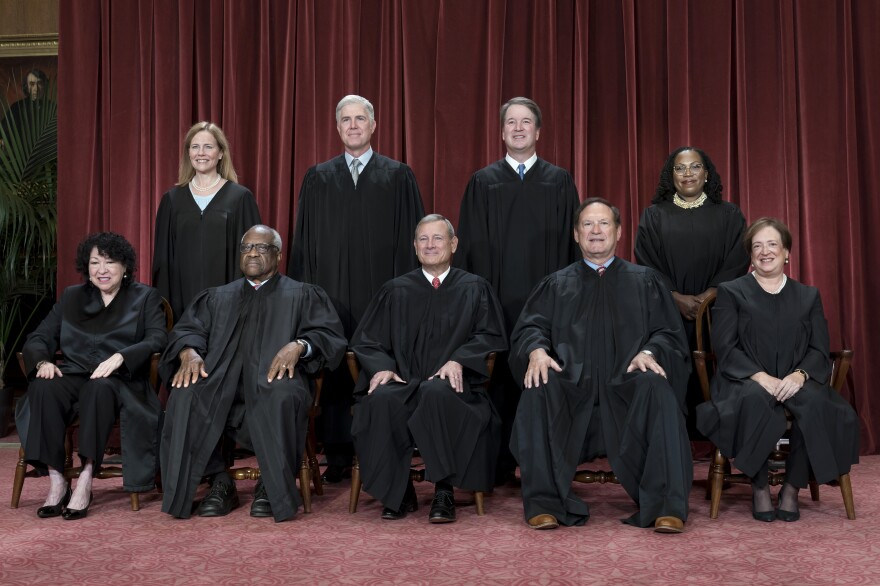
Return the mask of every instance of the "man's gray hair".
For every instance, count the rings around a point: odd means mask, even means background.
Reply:
[[[434,213],[427,215],[419,221],[415,229],[414,235],[414,239],[418,239],[418,230],[421,225],[439,221],[445,222],[447,227],[448,235],[450,239],[455,237],[454,227],[450,221],[442,215]]]
[[[244,241],[244,239],[248,232],[254,230],[264,232],[270,232],[273,238],[272,243],[280,252],[282,249],[282,240],[279,233],[274,229],[268,226],[261,224],[257,224],[248,229],[242,237],[241,242],[242,244]]]
[[[335,113],[336,122],[340,123],[341,110],[348,105],[356,104],[364,107],[368,115],[370,123],[375,122],[374,108],[370,101],[363,97],[356,95],[347,95],[341,99],[337,105]]]

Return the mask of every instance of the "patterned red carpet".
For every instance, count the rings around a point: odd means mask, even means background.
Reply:
[[[518,489],[505,487],[486,498],[487,516],[478,517],[467,493],[459,493],[458,523],[446,525],[428,525],[431,485],[417,485],[421,509],[397,523],[379,519],[380,503],[363,494],[358,514],[348,515],[348,483],[332,486],[314,500],[314,512],[281,524],[248,516],[254,482],[238,483],[243,505],[226,518],[177,520],[161,513],[159,496],[153,492],[142,497],[142,511],[130,512],[128,495],[121,491],[119,480],[96,481],[95,501],[86,520],[65,522],[59,518],[40,520],[34,513],[45,497],[47,479],[27,479],[19,509],[8,508],[17,446],[0,446],[0,584],[454,584],[880,584],[880,456],[865,457],[852,473],[857,520],[847,521],[838,489],[822,487],[822,502],[812,503],[806,490],[801,495],[802,519],[796,523],[761,523],[751,520],[748,486],[737,486],[726,492],[718,520],[710,520],[701,482],[691,492],[691,515],[683,535],[662,535],[620,524],[634,508],[619,486],[580,485],[577,492],[591,503],[593,515],[587,526],[540,532],[525,527]],[[705,478],[706,463],[697,466],[697,478]]]

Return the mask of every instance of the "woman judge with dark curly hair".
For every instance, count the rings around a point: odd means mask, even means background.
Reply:
[[[702,150],[684,145],[672,152],[664,163],[652,203],[642,214],[635,243],[635,257],[638,263],[655,269],[662,274],[680,312],[691,349],[695,349],[696,339],[695,317],[701,301],[721,283],[744,275],[748,266],[748,258],[741,247],[741,238],[746,225],[744,216],[736,205],[722,200],[722,181],[713,163]],[[703,399],[696,376],[692,376],[688,391],[688,429],[694,431],[694,408]]]
[[[697,413],[698,428],[752,480],[754,519],[763,521],[799,519],[798,490],[808,485],[811,469],[817,483],[827,483],[850,471],[851,465],[858,462],[859,424],[855,411],[829,384],[831,369],[827,324],[818,290],[787,278],[784,272],[792,245],[792,235],[783,223],[773,218],[760,218],[749,227],[743,239],[744,248],[750,252],[754,272],[719,286],[713,312],[712,340],[719,367],[712,381],[712,400],[699,406]],[[785,409],[793,415],[790,433],[790,453],[787,458],[785,483],[780,491],[775,512],[771,501],[768,458],[787,427]]]
[[[243,235],[251,226],[262,223],[255,199],[250,190],[238,184],[228,141],[221,128],[212,122],[203,121],[192,126],[184,137],[177,184],[164,194],[157,211],[152,272],[152,283],[169,302],[176,321],[193,298],[207,288],[226,284],[240,277],[238,246]]]
[[[159,401],[148,382],[151,355],[164,349],[167,340],[165,316],[160,295],[156,289],[131,281],[136,265],[135,251],[125,238],[117,234],[107,232],[90,235],[78,245],[75,266],[86,282],[67,288],[50,313],[27,339],[23,348],[25,367],[31,380],[17,417],[26,462],[49,470],[50,493],[37,513],[40,518],[62,516],[66,521],[86,517],[92,498],[91,484],[94,475],[101,465],[108,437],[121,410],[123,452],[125,456],[123,480],[126,491],[141,492],[153,488],[157,466]],[[74,492],[64,476],[65,458],[64,437],[67,426],[78,413],[80,423],[78,448],[82,469]],[[56,365],[54,358],[59,349],[63,354],[63,361]]]

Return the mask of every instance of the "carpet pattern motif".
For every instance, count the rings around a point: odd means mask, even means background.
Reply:
[[[847,521],[838,489],[822,486],[820,503],[811,502],[808,491],[801,491],[801,522],[762,524],[751,519],[749,487],[736,485],[724,493],[719,519],[710,521],[703,483],[696,483],[691,491],[689,520],[683,535],[662,535],[620,523],[635,507],[618,485],[579,485],[576,491],[591,504],[592,516],[586,526],[538,532],[525,527],[518,488],[502,487],[486,498],[486,517],[477,517],[471,494],[458,492],[458,522],[431,526],[427,521],[433,486],[417,483],[420,510],[397,522],[380,520],[381,504],[363,493],[358,514],[348,515],[348,483],[326,487],[325,496],[313,498],[314,513],[281,524],[248,516],[254,482],[239,482],[242,505],[226,518],[178,520],[161,513],[158,493],[142,495],[140,512],[133,512],[118,480],[95,481],[95,500],[86,519],[72,522],[35,517],[48,489],[48,479],[27,479],[19,509],[8,507],[17,448],[0,447],[0,584],[294,584],[629,584],[880,584],[880,456],[863,457],[852,473],[857,520]],[[706,463],[700,463],[695,472],[697,479],[705,479]]]

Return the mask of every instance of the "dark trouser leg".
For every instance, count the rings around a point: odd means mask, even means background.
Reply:
[[[785,482],[799,489],[804,488],[808,485],[810,469],[809,460],[806,448],[805,439],[797,420],[794,420],[790,429],[789,440],[790,452],[786,460],[786,471]]]
[[[413,441],[410,435],[408,424],[415,406],[406,403],[411,388],[398,383],[390,383],[376,388],[373,393],[360,400],[355,407],[352,432],[358,456],[364,491],[381,501],[384,507],[397,511],[401,508],[408,482],[413,449]]]
[[[28,388],[27,400],[29,401],[30,415],[28,430],[25,446],[25,458],[28,462],[41,463],[63,473],[65,460],[64,437],[67,426],[75,414],[74,407],[77,401],[78,388],[89,379],[83,376],[67,375],[50,379],[36,379],[31,382]]]
[[[298,372],[294,378],[272,381],[270,392],[260,392],[252,397],[246,397],[247,410],[245,416],[256,456],[261,470],[261,474],[271,505],[274,519],[279,522],[294,516],[301,503],[296,481],[303,455],[307,430],[308,410],[312,397],[306,378],[302,372]]]
[[[488,391],[491,399],[501,419],[500,443],[496,469],[496,484],[500,485],[513,476],[517,463],[510,451],[509,445],[514,421],[522,390],[513,378],[507,359],[507,353],[498,354],[494,368]]]
[[[107,441],[114,425],[119,411],[119,391],[117,381],[111,378],[91,379],[81,387],[79,394],[79,417],[80,421],[78,450],[81,459],[94,459],[94,467],[96,471],[101,466]]]
[[[409,420],[408,427],[424,460],[427,480],[434,482],[443,482],[469,490],[487,491],[492,489],[498,449],[498,420],[488,399],[481,389],[473,391],[468,388],[462,393],[456,393],[447,381],[436,378],[421,382],[418,392],[418,405]]]

